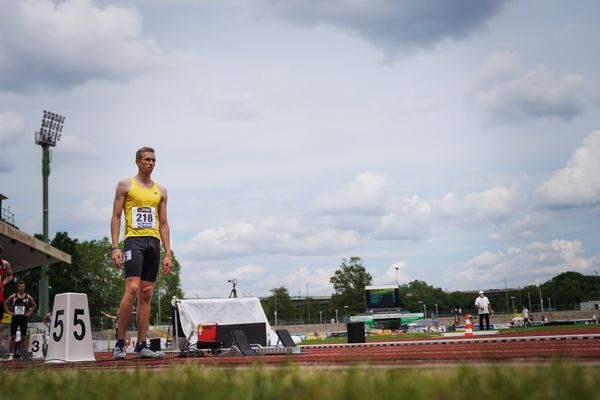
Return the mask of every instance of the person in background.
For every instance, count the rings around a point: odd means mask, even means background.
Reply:
[[[46,327],[49,332],[51,325],[52,313],[51,308],[46,315],[44,317],[42,321]]]
[[[524,306],[522,310],[523,320],[523,325],[524,327],[528,327],[531,325],[529,319],[529,312],[528,308]]]
[[[13,277],[14,277],[10,263],[6,260],[1,257],[3,252],[3,248],[0,244],[0,301],[3,303],[5,299],[4,296],[4,285],[5,285],[12,281]],[[0,321],[0,349],[2,348],[3,334],[3,327]],[[3,318],[4,311],[3,309],[1,314],[0,312],[0,320],[4,319]]]
[[[489,330],[490,327],[489,318],[490,313],[494,313],[493,312],[489,299],[485,296],[483,291],[479,291],[479,295],[476,299],[474,305],[477,307],[479,315],[479,328],[481,332],[484,327],[484,319],[485,321],[485,329]]]
[[[456,327],[456,326],[460,325],[461,314],[458,307],[456,306],[454,306],[452,310],[452,314],[454,319],[453,322],[455,329]]]
[[[100,313],[102,316],[107,318],[113,322],[113,326],[116,336],[116,334],[118,327],[118,317],[114,315],[108,313],[108,312],[101,310]]]
[[[12,359],[15,349],[16,336],[17,330],[20,330],[21,336],[21,343],[24,344],[23,349],[27,349],[27,330],[28,318],[34,313],[37,308],[37,304],[32,297],[25,290],[25,282],[20,280],[17,285],[17,292],[8,297],[4,303],[5,312],[9,313],[12,317],[10,332],[11,336],[9,346],[9,359]]]

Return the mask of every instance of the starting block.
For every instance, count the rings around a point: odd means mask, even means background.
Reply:
[[[244,331],[240,330],[235,330],[231,332],[233,343],[230,349],[220,354],[222,356],[249,356],[272,355],[282,355],[301,354],[301,348],[296,345],[287,330],[276,331],[285,347],[273,346],[263,347],[259,345],[251,345]],[[285,344],[291,342],[291,346],[285,346]]]
[[[44,334],[31,334],[29,342],[29,347],[28,351],[32,353],[32,359],[44,359],[43,351],[44,339]]]
[[[286,347],[290,347],[292,348],[297,347],[288,330],[284,329],[278,329],[277,328],[276,333],[280,342]]]
[[[246,335],[244,331],[240,330],[235,330],[231,332],[231,333],[234,344],[238,349],[243,356],[255,356],[259,355],[251,346]]]
[[[63,293],[55,296],[54,304],[52,313],[49,339],[46,363],[95,361],[93,350],[92,330],[90,320],[88,303],[86,294],[78,293]]]

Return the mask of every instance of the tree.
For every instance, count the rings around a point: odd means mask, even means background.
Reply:
[[[159,270],[153,292],[152,305],[151,313],[157,318],[159,314],[159,306],[160,308],[160,323],[167,320],[171,315],[171,300],[174,296],[179,299],[183,298],[184,296],[181,286],[180,278],[181,266],[179,262],[176,258],[174,253],[172,250],[172,269],[171,273],[165,276],[162,272],[162,268],[164,256],[164,250],[161,248],[161,258]]]
[[[72,256],[72,264],[62,263],[52,265],[49,270],[49,296],[51,305],[56,294],[71,292],[84,293],[88,295],[88,304],[92,323],[98,322],[101,310],[116,314],[123,294],[124,282],[124,276],[123,269],[118,269],[113,265],[111,255],[111,244],[107,237],[97,240],[80,242],[76,239],[72,239],[67,232],[58,232],[49,244]],[[184,298],[180,280],[181,265],[172,252],[172,260],[173,264],[171,273],[166,276],[162,274],[162,264],[165,252],[161,250],[160,268],[155,285],[152,302],[152,313],[156,316],[159,305],[162,322],[171,315],[171,297]],[[40,274],[40,268],[34,268],[20,273],[18,277],[27,283],[27,291],[37,298]],[[9,285],[8,290],[14,289]],[[41,238],[40,234],[34,236]]]
[[[49,298],[51,305],[56,294],[71,292],[84,292],[79,267],[81,262],[77,248],[79,244],[78,239],[72,239],[67,232],[57,232],[50,244],[60,250],[71,255],[71,265],[63,262],[53,265],[49,269],[49,285],[50,283]]]
[[[372,284],[372,276],[368,273],[363,265],[360,257],[351,257],[349,261],[344,258],[339,268],[330,279],[336,293],[332,295],[331,305],[332,303],[332,309],[344,310],[345,307],[348,307],[348,312],[353,313],[365,312],[365,299],[364,290],[366,286]]]
[[[102,310],[112,313],[116,312],[119,306],[123,291],[124,280],[123,270],[115,268],[112,262],[111,253],[111,244],[107,237],[100,240],[85,241],[77,244],[76,251],[78,254],[78,265],[75,266],[79,271],[81,281],[80,286],[82,293],[87,293],[90,312],[90,316],[93,318],[99,317]]]
[[[62,262],[51,265],[49,269],[49,299],[51,305],[56,294],[70,292],[85,292],[81,285],[81,281],[79,271],[79,259],[77,251],[78,239],[71,239],[67,232],[57,232],[55,236],[50,242],[52,246],[70,255],[73,263],[69,264]],[[20,273],[19,279],[23,279],[26,283],[28,292],[37,300],[39,292],[39,284],[41,268],[35,268]],[[33,236],[40,240],[44,240],[42,234],[36,234]]]
[[[273,294],[261,302],[268,319],[274,321],[274,313],[277,309],[277,317],[278,321],[291,321],[299,317],[298,309],[293,305],[287,288],[283,287],[273,288],[269,291]]]

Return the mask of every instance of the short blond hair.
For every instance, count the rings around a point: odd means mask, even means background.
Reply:
[[[154,149],[150,147],[143,147],[136,151],[136,160],[140,160],[142,158],[142,154],[145,152],[148,152],[155,153]]]

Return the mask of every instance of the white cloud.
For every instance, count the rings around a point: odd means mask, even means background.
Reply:
[[[464,219],[470,221],[475,221],[501,219],[511,214],[514,210],[518,194],[518,186],[516,183],[509,186],[496,186],[485,191],[469,193],[461,196],[451,192],[447,194],[441,199],[433,202],[433,212],[435,216],[445,219]]]
[[[179,258],[181,264],[186,266],[182,273],[183,288],[187,297],[227,297],[233,287],[231,280],[236,279],[236,290],[239,297],[245,297],[257,295],[257,291],[262,290],[264,282],[268,280],[264,266],[253,264],[243,264],[236,267],[225,267],[213,265],[203,262],[199,262],[183,258]]]
[[[188,256],[196,255],[206,258],[227,258],[245,256],[251,254],[286,254],[295,255],[336,252],[355,247],[362,240],[356,232],[349,230],[326,229],[320,230],[302,226],[296,220],[280,221],[273,217],[269,217],[257,222],[242,222],[223,227],[208,228],[200,232],[193,238],[181,244],[181,251]]]
[[[387,178],[379,174],[366,172],[358,175],[349,186],[336,192],[325,193],[319,196],[317,200],[317,204],[318,212],[326,214],[365,214],[367,215],[380,213],[385,204],[386,199],[389,191],[389,184]]]
[[[490,235],[490,239],[495,240],[511,240],[521,238],[529,239],[535,236],[536,233],[542,228],[552,223],[552,216],[546,212],[535,211],[519,217],[514,221],[509,222],[498,231],[492,232]]]
[[[183,288],[187,297],[228,297],[233,285],[228,280],[237,279],[237,292],[239,297],[258,296],[268,295],[271,288],[283,286],[288,289],[290,296],[305,296],[307,282],[310,296],[328,294],[333,291],[329,278],[334,275],[335,267],[316,267],[310,268],[304,265],[295,267],[287,268],[284,273],[279,269],[270,269],[258,264],[242,264],[238,266],[219,266],[205,262],[200,262],[183,258],[179,258],[181,264],[187,266],[182,272]]]
[[[585,99],[584,89],[585,85],[584,79],[579,74],[561,74],[544,65],[528,68],[524,67],[516,55],[508,52],[498,52],[489,56],[482,66],[475,91],[475,97],[479,104],[486,110],[493,120],[504,122],[527,118],[541,118],[552,117],[569,120],[581,113],[584,107]]]
[[[105,226],[108,232],[109,220],[112,213],[112,204],[101,204],[97,196],[93,195],[88,195],[81,203],[77,205],[77,208],[69,210],[68,214],[60,217],[62,221],[74,223],[84,232],[91,228],[92,229],[99,224]],[[109,235],[107,231],[105,235]]]
[[[74,161],[79,162],[83,159],[87,159],[90,157],[96,157],[102,154],[100,150],[86,138],[80,136],[69,134],[71,135],[65,135],[61,137],[60,147],[58,147],[58,151],[65,154],[64,158],[65,162]]]
[[[592,267],[600,261],[600,256],[587,257],[582,244],[579,240],[568,240],[556,239],[550,242],[532,242],[525,246],[513,246],[501,252],[486,251],[474,257],[466,263],[453,268],[447,279],[454,281],[457,287],[464,289],[489,288],[498,288],[503,286],[506,278],[508,286],[513,287],[539,283],[551,276],[568,271],[573,271],[585,274],[591,272]]]
[[[17,113],[13,111],[0,111],[0,148],[4,149],[5,147],[15,143],[19,138],[21,133],[24,126],[24,122],[22,117]]]
[[[335,274],[335,268],[317,268],[311,269],[306,266],[302,266],[293,270],[287,277],[285,281],[285,287],[288,289],[290,296],[306,296],[307,283],[308,285],[308,293],[310,297],[316,293],[332,293],[333,291],[332,285],[330,284],[329,279]]]
[[[543,204],[550,206],[569,207],[600,204],[600,131],[594,131],[584,139],[583,145],[574,152],[567,164],[567,166],[557,171],[536,190]]]
[[[433,222],[432,217],[432,210],[430,204],[416,196],[411,196],[413,197],[394,200],[390,202],[387,212],[380,217],[380,223],[375,232],[375,237],[383,239],[402,240],[422,240],[428,238]]]
[[[480,192],[473,192],[459,197],[451,193],[442,199],[429,202],[416,196],[396,197],[390,192],[388,180],[380,175],[364,173],[358,175],[348,187],[336,192],[329,192],[317,197],[318,212],[311,212],[304,216],[286,219],[267,217],[260,220],[239,222],[228,225],[206,228],[180,245],[180,250],[188,257],[201,257],[211,259],[224,259],[247,256],[253,254],[285,254],[290,255],[337,254],[379,241],[422,241],[428,239],[435,224],[440,220],[457,220],[465,224],[492,222],[507,219],[514,210],[517,194],[517,183],[508,187],[499,186]]]
[[[0,83],[5,87],[12,89],[79,84],[89,79],[126,78],[147,69],[156,67],[160,62],[160,53],[157,45],[152,40],[142,37],[142,17],[135,9],[112,5],[101,8],[94,6],[90,0],[68,0],[57,3],[47,0],[14,1],[2,2],[3,11],[0,15]]]
[[[216,118],[230,120],[244,120],[256,118],[260,113],[261,106],[252,95],[248,93],[221,93],[209,92],[200,96],[200,101],[204,102],[212,115]]]
[[[397,278],[399,284],[407,283],[411,280],[410,275],[406,271],[408,267],[407,261],[402,260],[393,263],[384,271],[383,275],[373,277],[373,285],[395,284]]]
[[[382,175],[374,173],[361,173],[345,188],[339,191],[324,193],[317,198],[317,211],[319,224],[337,229],[348,229],[359,232],[363,235],[379,239],[390,240],[421,240],[428,237],[432,224],[430,203],[416,196],[399,198],[394,196],[391,189],[389,180]]]
[[[3,155],[0,159],[0,173],[13,171],[14,163],[9,156],[8,148],[16,143],[19,139],[24,126],[23,118],[17,112],[5,110],[6,111],[0,111],[0,150]]]

